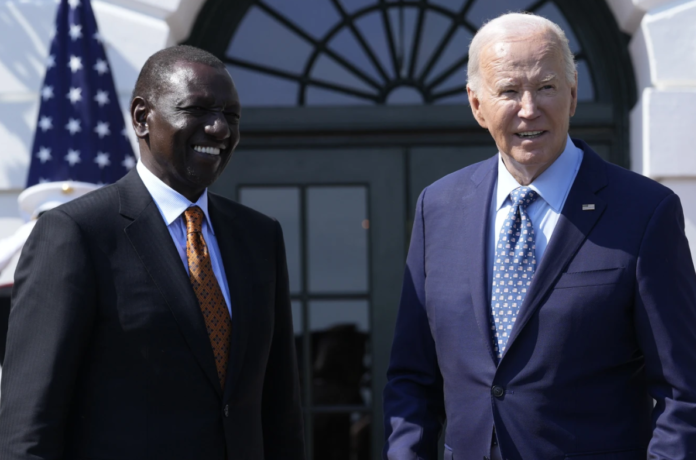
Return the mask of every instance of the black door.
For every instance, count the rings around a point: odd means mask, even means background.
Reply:
[[[627,49],[628,38],[620,32],[604,0],[309,0],[301,2],[282,0],[207,0],[186,43],[207,49],[225,62],[238,88],[243,108],[241,145],[225,175],[216,183],[215,190],[278,219],[284,228],[292,286],[294,321],[302,376],[307,438],[311,459],[378,460],[382,445],[381,398],[416,198],[423,188],[444,175],[497,153],[489,134],[478,127],[467,104],[465,84],[468,42],[484,21],[507,11],[529,10],[553,20],[565,30],[579,66],[579,106],[571,124],[571,135],[586,139],[604,158],[628,167],[628,113],[635,100],[635,84]]]
[[[278,219],[283,228],[287,252],[296,343],[302,382],[304,415],[310,459],[359,459],[378,458],[381,441],[381,392],[384,385],[395,307],[398,303],[405,249],[404,226],[405,218],[404,196],[406,192],[402,150],[391,148],[359,149],[330,149],[268,150],[239,150],[213,189]]]

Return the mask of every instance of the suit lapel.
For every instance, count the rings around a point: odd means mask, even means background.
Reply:
[[[529,320],[541,306],[544,299],[574,256],[604,212],[607,204],[595,193],[606,185],[606,178],[602,159],[583,142],[573,139],[574,144],[584,151],[583,161],[567,198],[555,229],[530,286],[529,291],[522,305],[507,345],[507,351],[511,348],[515,340]],[[595,204],[594,210],[583,210],[584,204]]]
[[[209,193],[209,211],[224,266],[230,292],[232,315],[232,334],[227,372],[224,393],[224,400],[228,400],[241,370],[249,332],[247,316],[252,303],[252,275],[251,256],[245,242],[239,221],[234,220],[236,215],[215,195]]]
[[[487,256],[489,241],[489,226],[491,202],[494,188],[497,180],[497,167],[498,157],[496,156],[483,163],[471,177],[472,184],[471,193],[463,197],[461,202],[462,208],[458,214],[463,217],[464,238],[463,243],[469,248],[472,242],[483,242],[479,244],[473,244],[474,249],[470,251],[452,251],[456,254],[464,254],[464,257],[468,257],[470,288],[476,321],[487,345],[491,358],[495,361],[495,356],[492,346],[490,327],[490,304],[488,296]]]
[[[120,213],[133,221],[125,227],[124,231],[155,284],[164,298],[180,328],[191,350],[204,372],[218,392],[222,396],[213,355],[205,324],[187,274],[162,216],[148,191],[135,171],[131,171],[119,184]]]

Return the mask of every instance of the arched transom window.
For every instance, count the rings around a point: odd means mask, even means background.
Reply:
[[[306,0],[298,1],[276,0],[255,0],[233,34],[224,58],[247,106],[286,106],[388,104],[467,104],[465,85],[469,43],[476,31],[488,20],[508,11],[529,11],[551,19],[565,30],[578,65],[580,101],[593,101],[595,97],[590,66],[572,29],[555,3],[550,0]]]

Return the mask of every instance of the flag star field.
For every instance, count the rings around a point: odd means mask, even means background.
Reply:
[[[41,102],[32,151],[32,156],[27,186],[45,182],[70,180],[102,184],[114,183],[136,164],[136,159],[127,136],[122,112],[119,106],[112,75],[89,0],[61,0],[56,17],[56,30],[46,62],[46,75],[40,92]]]

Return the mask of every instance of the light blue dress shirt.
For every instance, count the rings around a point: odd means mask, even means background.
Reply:
[[[210,256],[213,271],[223,294],[228,310],[232,317],[229,288],[221,258],[220,251],[209,216],[207,188],[196,203],[192,203],[185,197],[168,186],[152,173],[140,160],[135,168],[147,189],[150,193],[162,216],[167,227],[187,273],[189,272],[186,250],[187,238],[186,226],[183,217],[183,213],[188,207],[197,206],[202,210],[206,218],[203,224],[202,231]]]
[[[583,156],[583,151],[574,145],[568,135],[565,149],[552,165],[528,186],[540,195],[527,209],[527,213],[531,221],[536,234],[536,255],[537,267],[541,264],[543,255],[555,228],[569,192],[582,162]],[[489,229],[488,265],[488,280],[492,280],[493,261],[499,233],[512,205],[509,195],[514,189],[521,186],[507,169],[499,152],[498,171],[498,178],[491,202]],[[489,299],[491,292],[491,287],[489,282]]]

